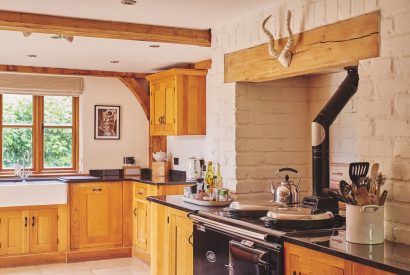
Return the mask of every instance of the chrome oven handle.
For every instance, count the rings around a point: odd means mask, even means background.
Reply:
[[[266,235],[236,227],[232,226],[222,223],[218,222],[205,218],[199,216],[191,213],[187,215],[190,218],[195,222],[200,222],[206,225],[208,225],[218,230],[229,233],[234,234],[239,234],[244,236],[248,236],[259,240],[265,241],[266,239]]]

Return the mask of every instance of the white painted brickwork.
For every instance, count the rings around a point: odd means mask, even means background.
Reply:
[[[292,10],[292,29],[297,33],[376,10],[381,10],[381,45],[380,58],[361,61],[359,68],[360,82],[358,91],[331,128],[331,158],[333,162],[367,161],[380,163],[380,169],[390,177],[386,188],[389,192],[385,215],[386,237],[391,240],[410,244],[410,91],[410,0],[283,0],[273,2],[272,8],[253,15],[245,15],[240,22],[228,22],[223,26],[212,30],[212,69],[208,72],[207,91],[207,133],[201,149],[186,147],[208,159],[221,162],[226,186],[244,196],[255,197],[269,192],[267,181],[272,176],[274,168],[288,165],[300,169],[305,179],[302,189],[309,192],[311,183],[310,122],[344,78],[345,73],[285,80],[261,84],[224,84],[224,54],[264,43],[268,41],[260,27],[263,19],[269,14],[273,14],[268,26],[277,39],[287,36],[284,25],[286,10]],[[290,85],[291,89],[285,89],[282,84]]]

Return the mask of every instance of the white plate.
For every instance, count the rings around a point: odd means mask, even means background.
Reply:
[[[211,206],[215,207],[220,206],[228,206],[232,201],[233,200],[223,201],[215,201],[201,200],[193,199],[185,197],[182,196],[181,199],[185,202],[202,206]]]

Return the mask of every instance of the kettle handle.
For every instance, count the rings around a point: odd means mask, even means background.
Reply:
[[[297,170],[293,168],[284,167],[286,168],[282,168],[278,169],[278,172],[289,171],[294,173],[299,174],[298,170]]]
[[[283,167],[285,168],[280,168],[276,171],[275,175],[275,179],[279,173],[286,171],[292,172],[296,174],[299,178],[298,182],[296,186],[297,190],[301,181],[301,177],[299,171],[293,168],[287,167]]]

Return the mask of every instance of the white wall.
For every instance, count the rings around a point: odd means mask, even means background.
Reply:
[[[80,98],[80,167],[82,171],[86,173],[91,169],[97,169],[122,168],[122,158],[125,156],[134,156],[138,164],[146,168],[148,164],[148,120],[141,106],[129,89],[118,79],[114,78],[96,77],[84,77],[84,83],[85,89],[83,94]],[[120,140],[94,140],[94,105],[119,105],[121,108]]]

